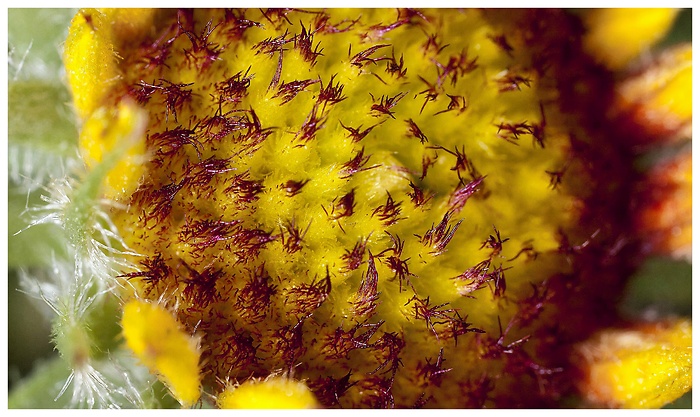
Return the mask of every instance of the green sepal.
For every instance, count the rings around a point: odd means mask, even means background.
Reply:
[[[63,72],[61,54],[63,41],[67,35],[68,25],[76,10],[68,8],[57,9],[39,8],[9,8],[8,13],[9,73],[10,80],[37,77],[58,79]]]

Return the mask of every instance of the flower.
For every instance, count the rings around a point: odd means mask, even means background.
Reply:
[[[245,407],[537,407],[561,405],[562,398],[577,389],[593,404],[630,407],[662,406],[690,389],[688,321],[668,319],[633,335],[637,343],[621,344],[630,330],[620,323],[615,304],[631,273],[648,253],[687,253],[690,226],[687,191],[690,180],[688,163],[673,162],[677,175],[639,175],[632,164],[640,148],[687,137],[690,124],[690,54],[686,48],[643,68],[636,79],[623,73],[632,59],[666,32],[677,12],[666,10],[639,11],[643,36],[621,41],[612,55],[607,42],[628,16],[615,11],[592,11],[581,18],[558,10],[348,9],[312,10],[193,10],[83,9],[74,16],[64,48],[66,74],[80,128],[79,147],[86,171],[36,224],[52,221],[65,229],[80,293],[91,294],[65,305],[76,323],[54,325],[58,349],[72,366],[104,381],[89,331],[73,343],[60,341],[65,329],[89,329],[87,313],[101,299],[118,299],[122,344],[114,351],[130,350],[184,408],[202,404]],[[649,360],[650,382],[670,373],[680,389],[635,382],[636,363]],[[132,381],[121,395],[141,406],[138,365],[123,373]],[[77,398],[94,398],[104,384],[76,386]],[[656,193],[652,205],[641,197],[651,183]],[[114,399],[98,396],[100,406],[110,406]]]

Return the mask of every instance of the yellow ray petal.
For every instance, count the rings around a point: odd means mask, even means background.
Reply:
[[[629,408],[658,408],[675,400],[687,392],[692,386],[692,330],[690,321],[686,320],[640,325],[630,329],[617,329],[604,331],[595,338],[581,345],[579,350],[583,364],[581,365],[586,377],[581,387],[583,394],[594,404],[610,407]]]
[[[64,47],[63,57],[66,70],[67,80],[73,96],[74,106],[80,120],[84,120],[101,105],[121,77],[118,65],[119,55],[115,47],[115,39],[127,39],[141,35],[151,28],[152,18],[155,11],[148,9],[81,9],[72,20]]]
[[[115,54],[111,40],[110,30],[104,14],[92,9],[85,9],[77,13],[71,24],[64,51],[64,60],[68,82],[72,92],[76,111],[81,120],[87,118],[98,106],[118,77],[117,58]]]
[[[678,12],[676,9],[649,8],[631,9],[599,9],[588,11],[584,17],[584,21],[588,31],[584,39],[584,45],[587,51],[596,58],[604,65],[613,70],[621,69],[664,36],[671,27]]]
[[[106,165],[109,170],[105,175],[103,187],[104,197],[112,198],[132,192],[138,187],[140,179],[144,172],[143,160],[146,150],[145,138],[146,118],[145,112],[133,102],[125,100],[116,107],[107,108],[101,107],[95,110],[86,121],[80,134],[81,153],[88,168],[92,169],[106,158],[112,158]]]
[[[646,243],[653,252],[678,258],[690,260],[692,255],[692,152],[685,152],[675,156],[671,159],[658,164],[647,174],[635,213],[636,228],[645,239]]]
[[[648,136],[656,140],[683,139],[690,137],[692,132],[692,46],[688,44],[683,44],[665,52],[653,63],[647,67],[640,74],[625,80],[618,88],[616,107],[618,111],[626,113],[632,118],[634,123],[644,127]]]
[[[242,409],[292,409],[317,408],[318,404],[315,397],[304,383],[285,377],[272,377],[262,381],[251,380],[237,386],[229,386],[217,399],[218,407],[225,409],[235,408]]]
[[[136,300],[131,300],[125,304],[122,320],[123,334],[128,346],[144,364],[162,380],[183,407],[191,407],[200,399],[200,381],[199,354],[196,340],[181,329],[176,319],[164,308],[160,305]]]

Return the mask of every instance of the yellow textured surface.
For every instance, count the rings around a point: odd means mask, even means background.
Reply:
[[[589,385],[583,390],[593,401],[615,407],[626,408],[658,408],[679,398],[692,386],[692,327],[688,320],[680,320],[675,322],[643,325],[635,329],[607,330],[594,341],[589,342],[581,349],[588,362],[587,369]]]
[[[171,313],[158,304],[136,300],[131,300],[125,304],[121,323],[123,328],[123,335],[127,345],[145,365],[159,376],[175,397],[184,407],[191,407],[200,399],[200,380],[199,357],[196,341],[190,336],[182,331],[178,322]]]
[[[584,40],[587,51],[598,58],[602,63],[612,69],[620,69],[627,65],[630,61],[649,49],[652,45],[663,37],[671,27],[678,12],[676,9],[658,8],[622,8],[618,9],[608,8],[588,10],[585,20],[587,24],[588,32]]]
[[[217,405],[223,409],[302,409],[315,408],[319,405],[313,395],[306,386],[301,382],[283,377],[271,377],[263,381],[248,381],[240,385],[228,387],[217,398]]]
[[[146,147],[144,134],[145,122],[145,116],[142,109],[132,101],[127,100],[114,107],[101,107],[94,111],[85,122],[80,133],[81,154],[87,166],[91,168],[102,162],[104,158],[115,158],[109,162],[110,168],[106,175],[103,185],[104,197],[112,199],[116,199],[125,194],[133,192],[138,186],[141,178],[145,171],[143,163],[146,159]]]
[[[96,10],[92,9],[85,9],[76,15],[72,21],[65,45],[64,60],[67,78],[73,95],[74,106],[78,115],[81,120],[86,119],[99,105],[111,86],[117,82],[118,72],[117,63],[109,26],[105,16]]]
[[[146,141],[142,171],[121,168],[113,186],[124,189],[110,215],[127,245],[143,256],[131,259],[140,269],[127,275],[138,299],[157,301],[176,312],[181,327],[202,336],[202,374],[195,374],[192,366],[176,378],[163,372],[177,365],[166,361],[152,367],[163,376],[181,403],[192,404],[200,377],[215,396],[226,389],[222,382],[294,371],[327,407],[409,407],[420,403],[442,407],[494,405],[500,397],[530,400],[511,387],[538,391],[541,376],[556,373],[538,365],[538,349],[549,341],[529,336],[552,331],[547,327],[556,310],[547,305],[549,281],[575,274],[572,258],[607,232],[579,225],[591,181],[587,162],[574,159],[573,136],[557,106],[556,81],[547,78],[549,50],[530,51],[532,32],[511,27],[507,36],[478,10],[331,9],[327,11],[197,10],[191,12],[168,10],[147,13],[130,28],[119,13],[108,12],[115,36],[121,78],[104,93],[105,79],[70,81],[78,102],[135,100],[149,115]],[[158,312],[140,301],[128,303],[130,327],[141,332],[132,350],[148,358],[146,333]],[[98,160],[113,146],[97,134],[109,114],[98,111],[81,144],[87,158]],[[66,54],[81,57],[90,46],[70,41]],[[253,391],[264,400],[274,386],[262,384]],[[73,32],[86,29],[78,17]],[[235,400],[245,384],[230,393]],[[85,65],[99,65],[96,60],[83,59]],[[187,388],[172,388],[173,379]]]

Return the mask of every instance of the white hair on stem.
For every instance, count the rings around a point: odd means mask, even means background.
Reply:
[[[128,248],[106,210],[117,203],[94,197],[89,187],[94,187],[96,181],[102,181],[88,173],[82,182],[68,176],[51,181],[50,185],[39,187],[45,192],[41,195],[42,205],[35,207],[26,207],[23,214],[31,217],[28,226],[17,233],[41,224],[54,224],[62,229],[67,251],[67,257],[58,257],[54,254],[50,254],[52,261],[49,270],[28,272],[24,270],[20,271],[20,287],[22,291],[45,302],[53,312],[52,328],[53,340],[58,351],[71,368],[71,373],[56,398],[66,394],[72,386],[70,405],[76,407],[118,408],[115,395],[134,406],[142,406],[143,400],[126,370],[113,372],[118,383],[111,383],[103,374],[100,368],[118,366],[107,358],[103,360],[95,359],[96,343],[92,338],[90,318],[91,312],[104,307],[105,297],[118,297],[120,284],[117,276],[136,268],[127,257],[139,255]]]
[[[54,224],[62,228],[66,233],[66,238],[73,249],[76,278],[88,271],[96,276],[101,289],[114,289],[119,283],[114,277],[136,267],[126,258],[140,255],[129,248],[119,234],[116,227],[105,209],[112,205],[117,204],[106,200],[92,201],[82,198],[75,200],[73,196],[76,190],[75,185],[76,180],[68,176],[52,181],[50,185],[40,187],[49,194],[42,194],[41,199],[45,204],[35,207],[27,207],[23,214],[28,214],[32,218],[27,226],[15,234],[18,234],[39,224]]]
[[[94,368],[87,362],[83,366],[73,369],[55,400],[61,397],[66,391],[69,386],[73,384],[73,389],[72,396],[70,401],[72,406],[85,405],[89,408],[94,408],[97,403],[98,408],[116,408],[114,399],[111,394],[109,384],[99,371]]]
[[[27,271],[20,271],[20,283],[22,291],[44,301],[55,314],[52,328],[53,340],[59,352],[71,368],[71,373],[56,396],[55,400],[66,394],[71,386],[72,391],[69,403],[71,407],[106,408],[119,408],[115,395],[125,400],[128,404],[138,407],[143,406],[143,401],[129,373],[135,370],[122,368],[108,356],[104,359],[95,358],[92,354],[96,350],[95,343],[90,336],[91,323],[88,317],[93,309],[104,308],[101,303],[111,290],[96,291],[96,278],[79,265],[75,265],[70,259],[58,259],[54,256],[50,271],[40,271],[30,276]],[[113,377],[108,379],[103,373],[105,369]],[[119,381],[114,384],[110,379]]]
[[[80,162],[79,155],[71,156],[59,154],[43,150],[37,150],[31,143],[17,143],[17,141],[11,141],[8,145],[7,149],[8,171],[8,179],[12,184],[29,191],[34,191],[42,187],[42,185],[50,182],[52,178],[60,178],[65,177],[67,172],[74,172],[79,166]]]
[[[68,392],[72,386],[70,404],[73,408],[81,406],[89,408],[96,408],[117,409],[121,408],[120,403],[138,408],[146,408],[145,401],[139,390],[139,386],[147,390],[151,388],[149,381],[143,381],[143,375],[148,371],[132,364],[128,370],[120,365],[117,358],[108,357],[104,360],[99,360],[94,363],[87,363],[80,367],[73,369],[55,398],[57,400]]]

